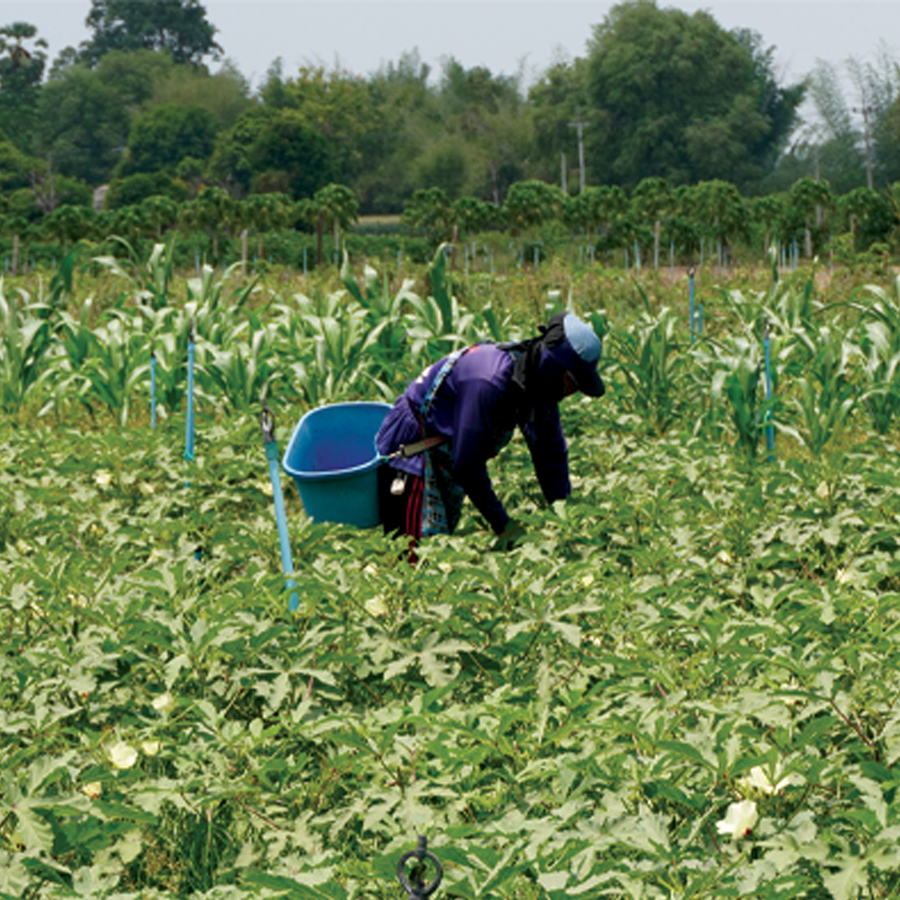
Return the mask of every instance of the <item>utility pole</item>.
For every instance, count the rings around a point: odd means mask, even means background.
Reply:
[[[579,110],[577,122],[569,123],[568,127],[576,128],[578,144],[579,168],[579,173],[580,193],[583,193],[585,189],[585,169],[584,160],[583,133],[584,126],[589,123],[582,121]]]
[[[869,190],[873,190],[873,170],[871,146],[868,117],[869,113],[875,112],[876,108],[866,105],[865,87],[861,85],[862,103],[862,108],[853,108],[853,113],[861,113],[863,117],[864,127],[864,137],[867,173],[867,185]]]

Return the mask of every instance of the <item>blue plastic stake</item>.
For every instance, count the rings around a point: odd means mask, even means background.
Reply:
[[[764,325],[764,352],[766,387],[766,398],[767,402],[771,402],[772,396],[772,384],[770,360],[770,330],[767,320]],[[771,422],[771,408],[766,413],[767,426],[766,424],[766,446],[769,453],[770,462],[774,457],[772,452],[774,448],[774,428]]]
[[[194,377],[195,355],[195,340],[194,323],[192,318],[190,326],[188,345],[187,398],[187,413],[185,443],[185,459],[190,462],[194,461],[195,456],[194,437]]]
[[[151,378],[150,390],[151,396],[151,428],[155,430],[156,426],[156,360],[155,351],[151,350],[150,372]]]
[[[689,313],[690,333],[691,343],[695,338],[695,271],[692,266],[689,270]]]
[[[294,572],[290,546],[284,502],[279,470],[277,445],[274,433],[274,417],[264,401],[261,420],[266,456],[268,463],[278,530],[283,571],[286,576],[291,576]],[[289,577],[285,580],[287,589],[292,590],[288,603],[288,612],[295,612],[299,607],[299,598],[296,592],[297,583]]]

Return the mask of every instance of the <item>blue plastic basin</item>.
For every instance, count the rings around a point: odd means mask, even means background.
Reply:
[[[350,402],[329,405],[312,410],[304,415],[294,431],[283,458],[282,467],[295,481],[306,513],[316,522],[339,522],[363,528],[376,526],[381,522],[378,505],[378,469],[383,460],[375,451],[374,438],[391,405],[372,402]]]

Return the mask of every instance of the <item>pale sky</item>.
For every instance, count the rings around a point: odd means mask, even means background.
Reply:
[[[495,74],[514,74],[522,68],[527,85],[558,56],[583,56],[594,25],[599,23],[614,3],[599,0],[330,0],[204,0],[208,20],[219,29],[217,39],[227,55],[254,86],[258,86],[273,60],[281,56],[287,77],[308,62],[365,76],[415,48],[436,74],[444,57],[453,56],[465,67],[486,66]],[[900,60],[900,0],[670,0],[658,0],[661,7],[674,6],[689,12],[706,8],[724,28],[747,27],[762,34],[766,46],[775,46],[776,72],[784,83],[799,80],[813,68],[818,58],[840,65],[850,56],[873,61],[882,44]],[[50,61],[66,46],[75,45],[89,36],[84,24],[91,0],[0,0],[0,25],[22,20],[34,24],[50,45]]]

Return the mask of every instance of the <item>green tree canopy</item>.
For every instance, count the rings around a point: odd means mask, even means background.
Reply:
[[[452,227],[456,220],[456,213],[446,192],[438,187],[416,190],[403,210],[401,221],[407,228],[421,230],[435,243],[449,240],[452,233]]]
[[[357,193],[363,210],[399,212],[421,182],[417,182],[416,163],[422,148],[423,138],[440,130],[441,114],[436,93],[428,84],[430,69],[414,51],[401,56],[400,60],[383,65],[369,80],[369,99],[376,118],[374,126],[359,138],[359,145],[366,163],[357,177]]]
[[[537,172],[546,180],[556,180],[560,171],[562,154],[566,155],[568,169],[574,171],[578,161],[578,148],[576,131],[571,125],[578,121],[582,113],[588,106],[586,88],[587,65],[585,60],[579,58],[570,62],[562,60],[553,63],[529,90],[529,101],[533,117],[533,135]]]
[[[294,199],[310,197],[320,188],[334,180],[338,155],[334,141],[307,126],[296,109],[273,110],[262,107],[244,113],[232,129],[219,137],[210,164],[210,176],[239,196],[253,190],[263,192],[275,191],[288,194]]]
[[[614,7],[595,31],[589,48],[587,93],[592,107],[586,137],[594,181],[634,186],[645,176],[659,176],[676,185],[720,178],[743,186],[758,180],[772,168],[792,126],[803,87],[780,88],[774,79],[769,53],[760,50],[758,39],[746,32],[734,33],[722,29],[706,11],[690,15],[675,8],[659,9],[654,0],[629,0]]]
[[[205,8],[196,0],[93,0],[85,23],[93,33],[90,39],[82,44],[79,58],[93,66],[107,53],[113,50],[167,49],[176,64],[200,64],[205,56],[219,57],[223,49],[213,40],[217,30],[207,19]]]
[[[98,186],[107,181],[126,149],[133,114],[150,103],[157,85],[166,78],[174,67],[171,57],[166,51],[112,51],[104,56],[94,69],[80,62],[54,68],[47,82],[42,86],[38,103],[38,124],[34,150],[42,155],[53,154],[55,169]]]
[[[536,180],[514,183],[507,194],[503,207],[508,221],[514,233],[519,234],[538,227],[561,214],[565,198],[558,187]]]
[[[163,172],[141,173],[112,180],[105,198],[105,209],[114,210],[129,206],[138,205],[150,197],[166,196],[177,203],[186,202],[190,197],[190,190],[184,185]]]
[[[52,155],[54,166],[64,173],[96,185],[105,183],[125,148],[130,124],[129,111],[115,85],[84,66],[77,65],[65,70],[63,77],[51,79],[42,89],[39,102],[38,146],[42,154]]]
[[[214,115],[219,130],[232,128],[241,114],[254,106],[249,83],[235,66],[226,60],[215,73],[211,74],[204,68],[189,67],[172,65],[169,71],[155,82],[150,105],[179,104],[197,107],[202,106]]]
[[[531,136],[530,110],[520,92],[519,76],[494,75],[485,67],[465,68],[453,57],[445,61],[438,94],[442,122],[448,134],[448,141],[440,140],[431,150],[438,150],[431,168],[437,163],[446,170],[448,162],[454,165],[463,179],[458,191],[454,191],[451,184],[432,179],[430,184],[441,184],[452,196],[468,193],[492,199],[496,205],[500,204],[510,186],[528,176],[522,161],[529,157],[528,145]]]
[[[46,62],[46,41],[37,37],[37,28],[29,23],[17,22],[0,28],[0,128],[21,150],[29,147],[34,125],[39,88]]]
[[[38,164],[38,162],[20,151],[13,143],[6,139],[4,135],[0,135],[0,187],[5,191],[28,187],[28,173],[34,170]]]
[[[174,174],[179,163],[187,157],[204,160],[210,156],[215,144],[217,125],[214,115],[209,109],[203,106],[180,104],[167,104],[157,106],[134,120],[131,127],[126,153],[118,170],[123,175],[164,170]]]

